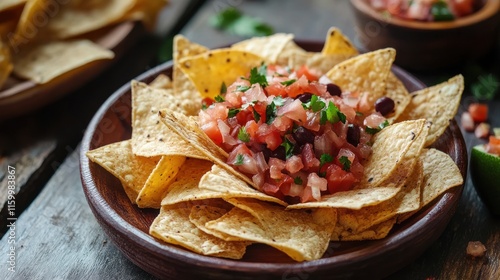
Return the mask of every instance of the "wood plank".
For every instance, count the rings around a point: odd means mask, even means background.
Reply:
[[[15,234],[16,272],[0,273],[8,278],[1,279],[44,279],[57,277],[59,279],[106,279],[110,277],[114,279],[154,279],[132,263],[122,255],[114,245],[110,243],[91,212],[83,193],[78,170],[79,164],[78,159],[79,153],[77,149],[67,158],[36,199],[16,222]],[[1,240],[0,253],[3,260],[9,253],[11,244],[7,243],[10,232]],[[2,265],[2,270],[7,270],[5,265]]]

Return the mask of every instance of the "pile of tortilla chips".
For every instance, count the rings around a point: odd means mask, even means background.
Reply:
[[[115,56],[113,52],[97,44],[92,40],[104,29],[121,22],[132,20],[141,21],[151,29],[161,8],[167,4],[168,0],[110,0],[106,1],[96,0],[1,0],[0,5],[0,89],[9,76],[32,81],[38,84],[47,83],[67,72],[97,60],[111,59]]]
[[[160,74],[150,85],[132,80],[132,138],[87,152],[89,158],[119,178],[130,201],[140,207],[159,208],[159,214],[150,227],[150,234],[162,241],[180,246],[200,254],[226,258],[241,259],[250,243],[259,243],[274,247],[298,262],[322,258],[331,241],[370,240],[383,238],[389,234],[394,224],[401,222],[449,189],[464,183],[460,172],[450,155],[429,147],[444,131],[456,113],[463,89],[463,78],[459,75],[441,84],[411,93],[391,71],[396,52],[389,48],[360,55],[339,29],[330,28],[322,52],[307,52],[295,44],[291,34],[276,34],[271,36],[249,39],[224,49],[209,50],[178,35],[174,41],[173,79]],[[282,63],[293,68],[304,65],[321,70],[332,81],[345,90],[362,92],[369,101],[385,95],[395,100],[396,107],[390,118],[391,124],[376,134],[373,141],[373,152],[365,164],[365,177],[353,190],[334,193],[318,201],[288,205],[283,201],[261,192],[252,185],[252,181],[225,164],[227,153],[214,144],[196,124],[202,98],[218,95],[222,83],[228,84],[263,63]]]

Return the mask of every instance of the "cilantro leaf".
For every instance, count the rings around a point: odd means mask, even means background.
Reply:
[[[253,115],[256,123],[257,122],[258,123],[260,121],[261,117],[259,113],[254,109],[251,111],[253,111]]]
[[[325,154],[327,153],[320,155],[320,166],[323,166],[325,164],[333,161],[333,157],[329,154]]]
[[[237,115],[240,111],[240,109],[232,108],[233,109],[229,109],[228,112],[228,118],[231,118]]]
[[[298,185],[302,185],[303,183],[303,181],[301,177],[298,176],[294,178],[294,183]]]
[[[219,95],[217,95],[216,97],[215,95],[214,101],[219,103],[220,102],[224,102],[225,100],[223,96]]]
[[[365,127],[365,131],[369,134],[375,134],[380,131],[384,128],[388,126],[389,126],[389,124],[388,120],[385,120],[385,121],[378,126],[379,127],[373,128],[369,127]]]
[[[267,66],[265,65],[261,65],[259,68],[255,67],[250,70],[250,77],[247,79],[249,80],[251,84],[259,84],[263,87],[269,86],[268,85],[268,84],[266,76],[267,70]]]
[[[345,114],[342,113],[334,103],[330,101],[327,108],[325,110],[321,111],[320,120],[320,124],[322,125],[326,123],[327,121],[331,123],[335,123],[339,121],[340,121],[345,124],[346,118]]]
[[[244,162],[244,155],[242,154],[237,154],[236,157],[234,164],[235,165],[242,165]]]
[[[272,102],[266,106],[266,122],[267,124],[271,124],[274,120],[276,118],[277,112],[276,106],[274,102]]]
[[[314,112],[318,112],[324,108],[326,106],[324,102],[316,95],[312,95],[310,101],[302,104],[305,110],[311,110]]]
[[[223,81],[221,85],[220,94],[222,95],[226,94],[227,90],[227,87],[225,83]]]
[[[273,28],[269,25],[263,22],[256,18],[249,16],[245,15],[240,11],[233,7],[229,7],[216,15],[210,19],[210,24],[214,27],[232,34],[244,37],[263,36],[267,36],[273,34],[274,32]]]
[[[286,159],[291,158],[289,157],[293,156],[294,144],[286,137],[285,136],[283,143],[280,145],[282,146],[286,149],[285,150]]]
[[[496,94],[499,87],[500,87],[500,83],[498,79],[492,73],[487,75],[480,75],[476,83],[472,84],[471,89],[473,96],[477,99],[481,101],[488,101],[493,99]]]
[[[248,132],[246,131],[245,127],[241,127],[238,133],[238,139],[241,140],[241,141],[246,143],[250,142],[250,136]]]
[[[297,80],[295,79],[291,79],[286,81],[281,82],[282,85],[287,86],[291,85],[292,84]]]
[[[339,159],[339,161],[342,165],[343,166],[343,170],[348,171],[349,171],[351,166],[351,161],[347,158],[349,157],[343,156],[342,155]]]

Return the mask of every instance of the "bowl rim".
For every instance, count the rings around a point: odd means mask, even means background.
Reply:
[[[456,19],[452,21],[440,22],[425,22],[401,19],[396,17],[384,17],[381,12],[377,11],[368,4],[367,0],[350,0],[350,2],[357,11],[374,20],[390,25],[413,29],[424,30],[443,30],[456,29],[476,24],[489,19],[500,14],[500,0],[484,0],[485,2],[483,6],[477,11],[467,16]]]

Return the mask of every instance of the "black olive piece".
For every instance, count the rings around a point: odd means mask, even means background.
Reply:
[[[394,110],[395,104],[393,100],[390,98],[385,96],[380,98],[375,102],[375,110],[384,116],[390,113]]]
[[[263,154],[266,161],[267,162],[268,162],[270,157],[271,157],[272,153],[272,151],[270,149],[265,146],[267,145],[262,145],[262,149],[261,150]]]
[[[360,130],[359,126],[353,124],[349,124],[348,126],[347,135],[347,142],[351,144],[356,147],[359,144],[360,140]]]
[[[295,98],[298,99],[303,103],[306,103],[310,101],[312,97],[313,94],[311,93],[306,92],[301,94],[300,94]]]
[[[286,151],[284,146],[279,146],[273,151],[271,151],[271,155],[269,156],[283,160],[286,160]]]
[[[340,87],[337,85],[332,83],[328,83],[330,84],[327,84],[327,90],[330,94],[332,96],[341,96],[342,91]]]
[[[314,143],[314,137],[315,137],[314,133],[309,130],[305,128],[300,126],[293,132],[293,137],[295,140],[297,144],[302,145],[309,143]]]

